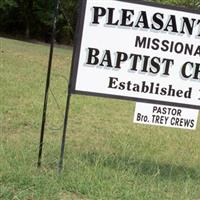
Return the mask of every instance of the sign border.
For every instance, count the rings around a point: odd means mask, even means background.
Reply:
[[[90,96],[103,97],[115,99],[128,100],[139,102],[147,103],[158,104],[173,106],[182,107],[200,110],[200,106],[196,105],[192,105],[180,103],[164,101],[159,100],[155,100],[144,98],[140,98],[134,97],[124,96],[109,94],[98,93],[85,91],[76,90],[75,88],[76,84],[78,68],[78,63],[80,55],[81,46],[83,33],[83,29],[85,16],[86,5],[89,0],[80,0],[79,3],[79,14],[76,28],[75,39],[75,44],[73,52],[72,65],[71,74],[70,72],[69,92],[72,94],[77,94]],[[114,0],[117,1],[129,3],[133,3],[142,5],[153,6],[153,7],[169,9],[179,11],[191,13],[198,14],[200,15],[200,11],[198,10],[194,10],[189,8],[173,6],[172,5],[155,3],[153,2],[149,2],[140,0]]]

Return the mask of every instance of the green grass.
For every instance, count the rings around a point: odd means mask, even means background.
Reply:
[[[0,58],[0,176],[0,199],[5,200],[88,200],[113,200],[117,199],[124,200],[200,200],[200,126],[194,131],[135,124],[132,123],[134,102],[74,95],[72,96],[69,117],[69,122],[63,172],[60,176],[57,172],[57,165],[60,152],[60,146],[67,87],[72,52],[70,48],[56,48],[53,63],[51,88],[57,100],[59,108],[50,92],[49,97],[49,104],[45,136],[44,151],[41,170],[36,168],[44,91],[49,50],[48,46],[0,38],[1,51]]]

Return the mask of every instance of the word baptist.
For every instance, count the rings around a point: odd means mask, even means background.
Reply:
[[[123,67],[128,67],[128,71],[131,72],[136,72],[136,71],[144,73],[156,74],[160,73],[161,75],[168,76],[170,75],[170,69],[173,67],[174,63],[174,59],[162,58],[156,56],[152,57],[145,55],[141,55],[132,53],[128,53],[119,51],[115,52],[111,52],[110,50],[105,50],[101,52],[99,49],[95,48],[88,48],[87,51],[88,54],[87,57],[86,65],[102,67],[108,68],[112,68],[116,70],[119,70]],[[183,64],[181,68],[180,73],[181,74],[183,78],[189,79],[200,80],[200,63],[196,63],[190,62],[188,61]]]

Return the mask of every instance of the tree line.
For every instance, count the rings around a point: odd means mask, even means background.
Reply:
[[[31,39],[31,38],[49,42],[52,29],[52,22],[54,14],[54,8],[57,0],[0,0],[0,34],[6,34],[12,36],[18,36],[23,37],[27,39]],[[58,19],[57,26],[57,39],[56,37],[57,42],[63,43],[65,40],[69,44],[73,43],[73,39],[76,23],[78,3],[78,0],[60,0],[60,6]]]
[[[0,0],[0,35],[4,34],[15,37],[18,36],[28,39],[36,39],[44,41],[49,43],[51,33],[52,21],[54,13],[53,12],[55,6],[56,0]],[[73,44],[73,40],[74,36],[76,23],[78,12],[78,0],[60,0],[60,6],[58,20],[57,25],[57,29],[56,40],[58,43]],[[200,0],[148,0],[160,3],[171,4],[196,9],[200,9]]]

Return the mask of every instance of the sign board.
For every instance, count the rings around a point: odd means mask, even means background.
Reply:
[[[81,6],[80,17],[78,25],[77,38],[77,44],[74,52],[73,63],[73,67],[71,79],[71,92],[74,93],[108,97],[172,105],[198,109],[200,108],[200,15],[199,11],[184,10],[183,8],[178,9],[170,6],[165,6],[141,1],[129,0],[81,0]]]
[[[136,103],[135,111],[134,116],[134,122],[136,123],[153,125],[157,125],[161,126],[178,128],[189,129],[196,129],[197,122],[198,118],[198,110],[186,108],[170,106],[160,105],[156,104],[140,103]]]

